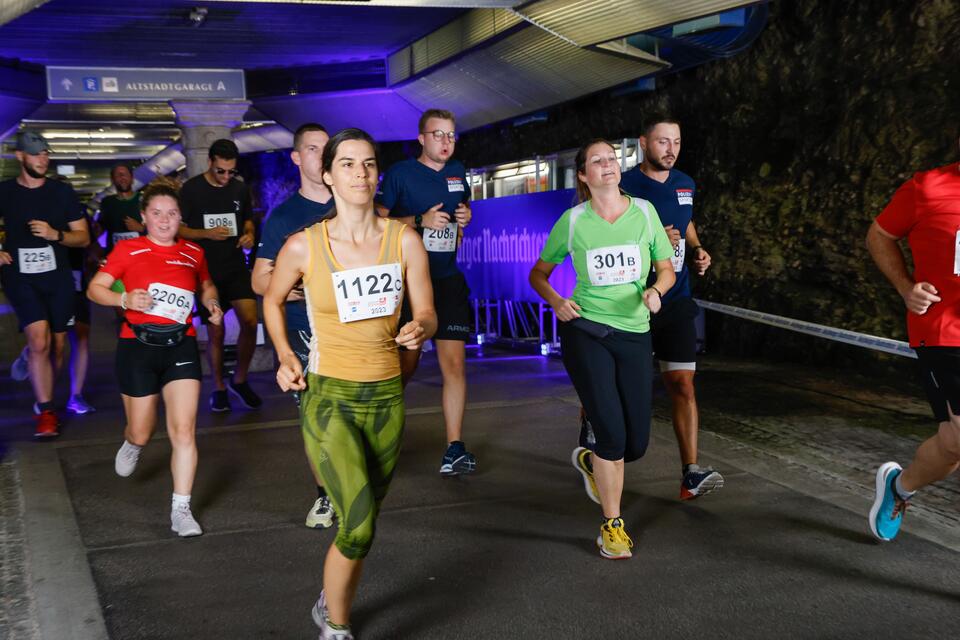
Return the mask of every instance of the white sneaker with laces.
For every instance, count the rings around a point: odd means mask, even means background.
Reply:
[[[189,505],[174,506],[171,511],[171,529],[181,537],[187,537],[200,536],[203,532],[200,526],[194,518],[190,509]]]
[[[131,475],[136,468],[141,450],[141,447],[136,447],[125,441],[116,454],[115,463],[115,470],[117,474],[122,477],[127,477]]]
[[[333,523],[334,512],[330,503],[328,496],[324,496],[317,499],[308,513],[305,522],[306,527],[314,529],[325,529],[331,527]]]
[[[311,612],[312,618],[315,624],[320,630],[319,640],[355,640],[350,629],[339,630],[333,628],[328,624],[327,617],[327,611],[325,599],[325,592],[322,591]]]

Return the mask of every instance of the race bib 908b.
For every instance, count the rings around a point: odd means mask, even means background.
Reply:
[[[399,306],[403,289],[402,273],[400,262],[345,270],[332,273],[334,290],[340,321],[344,323],[367,319],[392,315]]]
[[[593,249],[586,252],[586,260],[589,280],[593,286],[608,286],[629,283],[639,280],[642,274],[642,262],[638,245],[632,244],[630,245],[619,245]]]
[[[206,230],[221,227],[226,227],[229,231],[231,236],[238,236],[237,223],[237,217],[235,213],[222,213],[218,214],[203,214],[203,228]]]

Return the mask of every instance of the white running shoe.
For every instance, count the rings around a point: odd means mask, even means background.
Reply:
[[[325,529],[331,527],[333,523],[334,513],[328,496],[325,495],[317,499],[308,513],[305,522],[306,527],[314,529]]]
[[[135,448],[125,441],[116,454],[115,463],[115,472],[122,477],[129,477],[134,471],[138,463],[141,448]]]
[[[315,624],[320,630],[319,640],[355,640],[350,629],[339,630],[332,628],[327,621],[327,612],[325,600],[325,593],[323,590],[311,611],[311,616]]]
[[[188,504],[181,506],[172,508],[171,513],[171,529],[181,537],[187,537],[200,536],[203,532],[200,526],[194,518]]]

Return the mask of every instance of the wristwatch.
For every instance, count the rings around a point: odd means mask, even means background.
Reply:
[[[58,236],[57,241],[58,243],[62,243],[64,238],[64,233],[62,230],[58,230]]]
[[[414,219],[415,225],[418,230],[422,229],[423,214],[419,214],[414,217]]]

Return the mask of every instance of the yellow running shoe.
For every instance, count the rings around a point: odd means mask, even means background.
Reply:
[[[600,505],[600,499],[594,478],[592,466],[589,459],[590,451],[583,447],[578,447],[573,450],[571,461],[573,465],[581,474],[583,478],[585,490],[589,498]]]
[[[603,557],[610,559],[627,559],[633,556],[631,550],[633,546],[633,541],[626,532],[621,518],[612,518],[605,521],[601,527],[601,532],[597,539],[597,544]]]

